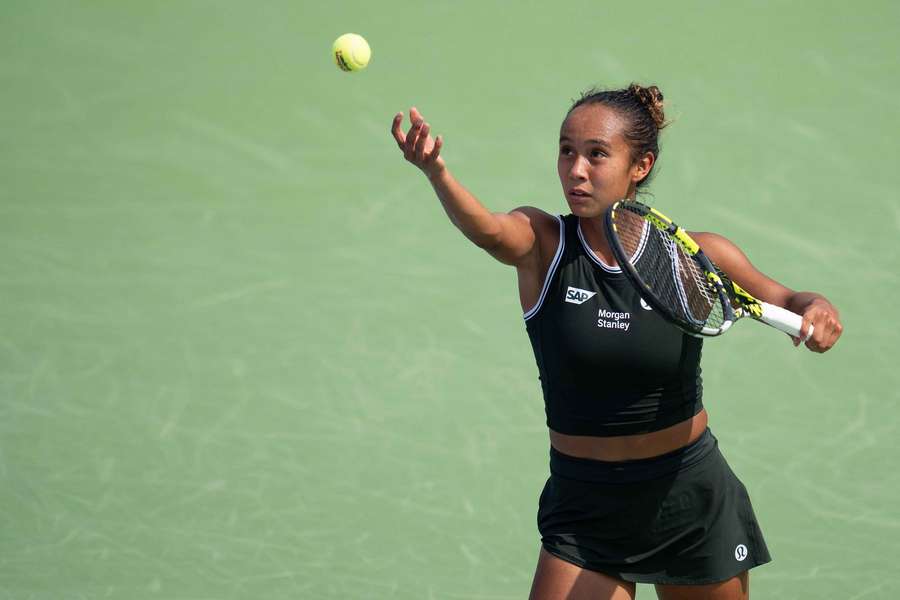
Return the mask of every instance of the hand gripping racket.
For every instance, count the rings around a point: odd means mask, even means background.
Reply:
[[[783,308],[758,300],[734,282],[712,262],[686,232],[657,210],[637,201],[621,200],[610,207],[605,214],[605,228],[613,252],[624,273],[646,301],[665,318],[689,334],[703,336],[717,336],[728,330],[737,319],[748,316],[798,338],[803,317]],[[811,325],[806,340],[813,334]]]

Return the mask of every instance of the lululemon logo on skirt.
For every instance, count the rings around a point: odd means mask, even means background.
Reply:
[[[735,549],[734,554],[735,558],[739,561],[743,561],[747,557],[748,551],[746,546],[740,543]]]

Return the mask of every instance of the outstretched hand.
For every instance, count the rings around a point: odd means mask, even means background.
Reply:
[[[431,179],[442,173],[445,169],[445,163],[440,153],[443,143],[441,136],[433,139],[430,135],[430,126],[415,107],[410,108],[411,127],[404,136],[401,126],[403,119],[403,112],[397,113],[393,119],[391,131],[406,160],[410,162],[420,169]]]

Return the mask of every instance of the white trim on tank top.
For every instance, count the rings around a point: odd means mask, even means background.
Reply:
[[[550,283],[559,265],[565,244],[565,228],[563,219],[559,216],[553,215],[558,220],[559,228],[559,241],[556,252],[548,270],[538,301],[534,306],[523,314],[523,317],[526,321],[536,314],[541,307],[546,297]]]
[[[608,265],[597,256],[590,247],[583,234],[579,218],[577,226],[577,233],[585,252],[590,259],[605,271],[611,273],[621,273],[622,270],[620,266],[614,266]],[[632,263],[637,262],[647,245],[649,224],[645,221],[643,224],[640,243],[636,251],[631,260]]]

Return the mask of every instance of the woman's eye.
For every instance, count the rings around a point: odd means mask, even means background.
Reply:
[[[604,157],[606,156],[606,153],[600,150],[594,150],[591,152],[591,156],[595,158]]]
[[[571,149],[568,147],[561,147],[559,153],[560,151],[560,155],[567,155],[571,153]]]

